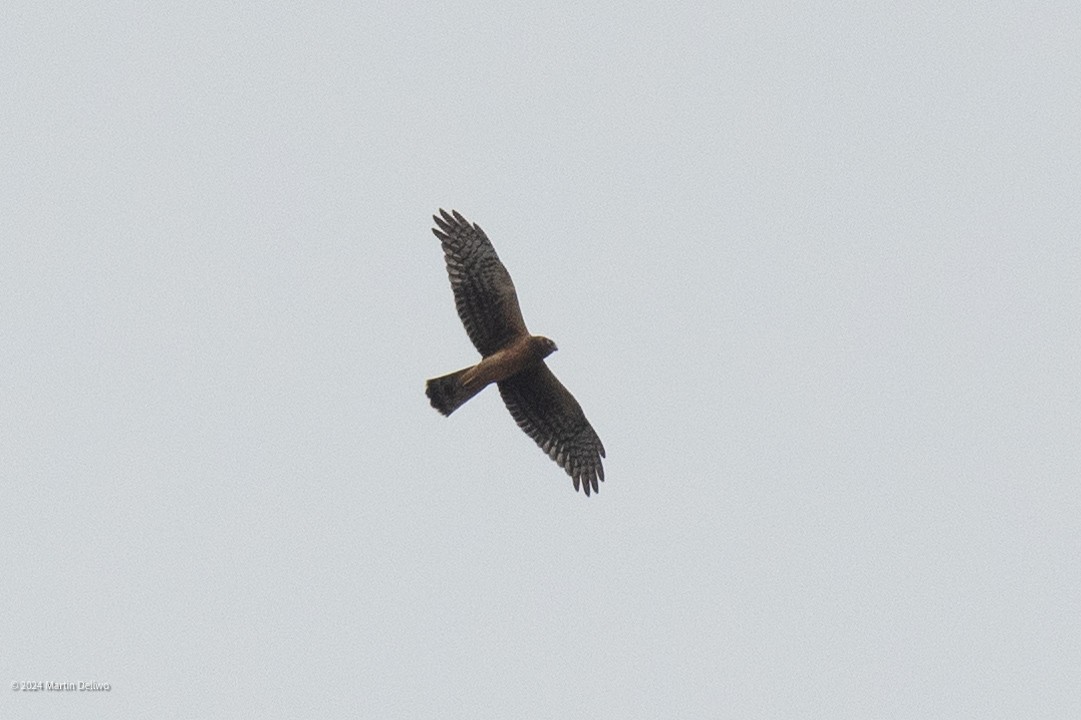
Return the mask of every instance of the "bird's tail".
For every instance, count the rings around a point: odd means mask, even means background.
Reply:
[[[426,380],[426,393],[433,407],[447,417],[467,401],[477,394],[483,387],[468,390],[461,381],[462,376],[471,368],[466,368],[437,378]]]

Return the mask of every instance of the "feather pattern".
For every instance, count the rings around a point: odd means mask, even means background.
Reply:
[[[533,439],[548,456],[563,468],[572,479],[575,489],[582,488],[587,496],[599,490],[598,482],[605,480],[602,459],[605,455],[603,445],[572,394],[558,380],[545,363],[497,383],[500,393],[513,418],[522,430]]]
[[[491,355],[520,335],[528,334],[511,277],[482,229],[477,224],[471,224],[456,211],[451,214],[441,209],[440,214],[432,217],[437,225],[432,231],[442,242],[448,274],[454,295],[457,312],[471,341],[482,356]]]

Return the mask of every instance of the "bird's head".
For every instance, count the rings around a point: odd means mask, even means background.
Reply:
[[[546,357],[556,351],[558,348],[553,340],[543,336],[534,336],[534,344],[541,358]]]

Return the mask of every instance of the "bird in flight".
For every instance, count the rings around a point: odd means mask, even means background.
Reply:
[[[556,344],[548,338],[530,334],[526,327],[512,280],[485,233],[478,225],[470,223],[456,211],[448,213],[440,208],[433,232],[441,241],[458,314],[472,343],[483,357],[476,365],[426,381],[426,393],[433,407],[447,417],[490,383],[495,383],[506,406],[517,423],[572,479],[575,490],[583,488],[586,495],[599,490],[598,482],[605,479],[601,460],[605,455],[603,445],[572,394],[562,385],[544,362],[546,357],[557,350]]]

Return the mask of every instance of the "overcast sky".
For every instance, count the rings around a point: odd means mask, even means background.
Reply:
[[[742,3],[397,3],[15,2],[0,10],[0,476],[0,714],[4,719],[315,717],[414,718],[1081,718],[1081,7],[1076,2]],[[482,224],[514,278],[528,326],[560,344],[548,365],[576,396],[609,451],[601,493],[587,499],[515,424],[492,387],[448,419],[428,407],[423,381],[477,361],[457,316],[430,215],[443,206]],[[109,691],[11,691],[12,683],[108,683]]]

